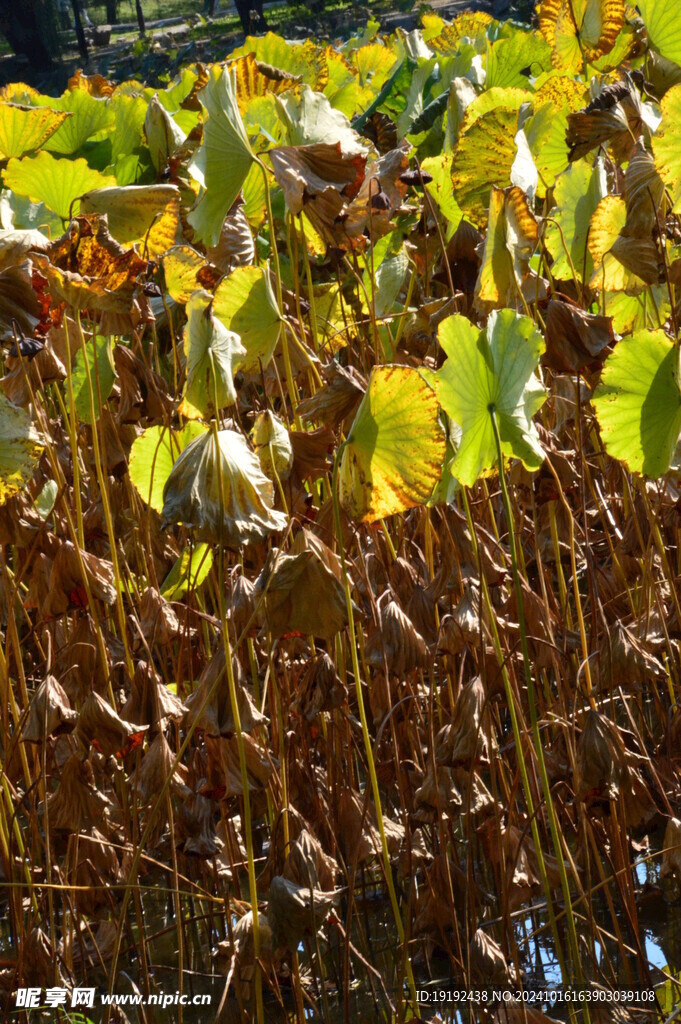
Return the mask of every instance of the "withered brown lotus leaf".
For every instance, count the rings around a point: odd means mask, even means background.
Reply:
[[[29,495],[24,492],[19,492],[4,502],[0,507],[0,544],[13,545],[21,549],[31,543],[42,526],[42,520],[36,508]],[[35,606],[40,607],[41,600]]]
[[[236,638],[240,637],[250,622],[252,628],[255,624],[256,601],[253,583],[243,574],[239,574],[232,583],[229,616],[234,628]]]
[[[349,205],[345,222],[345,229],[350,237],[356,238],[368,231],[373,239],[383,236],[392,229],[392,218],[402,205],[408,187],[401,178],[409,164],[409,146],[404,140],[400,145],[366,165],[365,176],[358,194]],[[380,195],[382,202],[375,202]]]
[[[75,834],[82,829],[96,824],[101,828],[102,821],[106,819],[111,803],[107,796],[97,789],[91,762],[73,754],[64,764],[58,789],[46,799],[50,828]]]
[[[137,776],[137,788],[144,802],[152,802],[165,785],[170,775],[175,758],[175,754],[166,739],[163,731],[159,730],[145,752]],[[178,764],[171,782],[171,789],[179,781],[186,784],[187,778],[187,768],[182,763]]]
[[[47,384],[65,379],[67,359],[63,344],[63,332],[53,327],[48,333],[40,349],[31,359],[11,353],[16,350],[13,346],[6,358],[5,365],[6,372],[0,381],[0,385],[7,398],[16,405],[27,407],[31,400],[31,391],[35,394]]]
[[[438,640],[438,650],[451,655],[459,654],[469,645],[474,647],[479,646],[481,639],[481,614],[479,589],[475,583],[469,580],[464,585],[464,594],[453,613],[442,618]]]
[[[355,411],[364,394],[366,387],[353,367],[346,369],[334,360],[325,367],[323,373],[326,383],[311,396],[299,403],[297,411],[301,418],[307,421],[322,423],[333,430]]]
[[[604,87],[599,96],[580,111],[568,113],[566,139],[569,149],[569,161],[573,162],[588,154],[594,148],[609,142],[616,161],[621,162],[628,160],[634,150],[643,128],[641,101],[637,91],[629,81],[622,80]]]
[[[317,889],[328,892],[334,889],[336,877],[339,869],[334,859],[325,853],[317,838],[307,828],[303,828],[292,844],[284,865],[282,875],[287,879],[301,886],[307,887],[311,890]]]
[[[635,151],[629,161],[625,177],[625,185],[624,192],[626,208],[626,221],[621,235],[631,238],[648,238],[665,221],[666,211],[665,189],[663,181],[657,171],[653,157],[639,140]]]
[[[113,920],[102,920],[97,925],[90,928],[86,927],[85,921],[82,921],[80,932],[72,941],[72,957],[74,970],[83,970],[97,968],[103,963],[110,963],[114,952],[117,934],[117,923]],[[60,955],[63,950],[63,938],[60,942]]]
[[[128,722],[141,725],[158,726],[169,720],[179,721],[186,712],[186,707],[178,695],[167,687],[154,668],[141,659],[136,662],[129,698],[121,711],[121,717]]]
[[[147,268],[147,262],[139,257],[133,249],[124,250],[109,234],[106,218],[94,215],[89,217],[78,217],[71,222],[64,236],[53,243],[47,255],[41,254],[34,256],[36,266],[46,279],[55,300],[64,302],[73,309],[87,309],[95,311],[123,315],[132,327],[140,320],[140,309],[135,296],[138,280]]]
[[[41,320],[41,304],[32,284],[32,262],[26,259],[23,263],[5,268],[0,273],[0,341],[13,340],[15,328],[19,335],[31,336]]]
[[[599,671],[600,687],[610,690],[622,686],[625,690],[635,688],[646,682],[666,679],[666,673],[663,665],[649,650],[645,641],[639,640],[629,628],[617,619],[601,642],[601,653]]]
[[[264,593],[265,627],[275,638],[294,633],[330,638],[347,625],[347,609],[344,587],[315,550],[309,548],[296,554],[287,555],[281,552],[271,551],[265,566],[256,581],[255,590],[257,599]]]
[[[616,800],[627,777],[626,750],[618,727],[604,715],[592,709],[587,712],[577,747],[577,770],[578,784],[576,788],[577,799],[584,800],[591,798],[610,800]]]
[[[216,650],[200,676],[196,689],[186,700],[185,728],[194,725],[210,736],[219,736],[228,737],[235,733],[235,719],[230,697],[225,648],[223,643],[219,641]],[[237,658],[232,656],[232,668],[236,692],[239,718],[242,732],[249,733],[258,725],[268,721],[267,717],[258,711],[247,688],[243,671]],[[202,706],[208,696],[208,701],[202,710]]]
[[[349,202],[357,195],[364,179],[366,157],[360,153],[344,154],[341,148],[341,143],[332,144],[320,143],[304,146],[284,146],[270,150],[269,155],[277,182],[282,189],[288,209],[295,215],[304,212],[321,238],[329,244],[338,245],[348,241],[344,228],[337,221]]]
[[[179,636],[181,632],[180,622],[176,613],[171,604],[153,587],[148,587],[140,599],[138,614],[142,634],[151,647],[155,644],[163,646],[168,644]]]
[[[239,749],[236,736],[225,738],[206,735],[205,741],[208,758],[209,775],[205,789],[215,797],[243,796],[243,789],[240,765]],[[250,792],[257,792],[266,788],[278,761],[261,745],[245,732],[242,737],[245,749],[248,787]]]
[[[423,782],[414,794],[415,820],[423,822],[436,820],[431,812],[444,813],[453,816],[462,808],[462,796],[454,781],[452,768],[437,765],[433,770],[433,766],[429,759]]]
[[[296,534],[290,549],[291,554],[298,554],[304,551],[312,551],[334,575],[340,583],[343,579],[343,574],[341,561],[339,557],[318,535],[303,526]]]
[[[251,228],[243,208],[243,201],[239,196],[225,218],[217,245],[207,249],[207,256],[210,262],[223,275],[228,274],[237,267],[253,264],[255,257],[255,245]],[[203,287],[210,287],[205,282]]]
[[[274,494],[272,482],[263,474],[257,457],[250,449],[244,437],[233,430],[221,430],[216,436],[211,430],[198,437],[185,448],[175,462],[164,487],[162,519],[164,525],[181,522],[190,525],[195,529],[197,539],[236,547],[261,541],[271,532],[283,529],[287,523],[286,515],[273,509]]]
[[[518,982],[519,978],[515,967],[508,963],[501,948],[484,929],[478,928],[472,938],[469,947],[469,959],[471,976],[476,981],[492,987],[507,989]]]
[[[114,845],[93,825],[77,836],[77,863],[72,875],[74,884],[80,888],[75,892],[75,903],[82,914],[92,914],[101,906],[108,904],[107,890],[102,886],[117,883],[121,878],[120,865]]]
[[[60,544],[53,561],[50,574],[49,590],[43,605],[43,614],[47,617],[59,615],[73,606],[82,607],[87,604],[87,594],[84,586],[80,563],[75,546],[71,541],[64,540]],[[111,562],[82,550],[80,554],[93,598],[101,600],[108,605],[112,605],[116,599],[113,567]]]
[[[462,802],[462,812],[468,813],[474,816],[483,816],[492,812],[496,806],[494,798],[482,779],[479,773],[461,766],[452,769],[452,781],[461,794]]]
[[[238,921],[233,930],[233,948],[228,941],[219,944],[218,950],[224,955],[229,951],[238,964],[240,968],[252,966],[255,962],[253,926],[253,916],[252,911],[248,911]],[[259,912],[258,921],[260,948],[259,956],[265,965],[271,964],[273,956],[273,944],[271,924],[266,913]],[[231,974],[234,969],[234,962],[227,973]]]
[[[367,643],[365,653],[367,664],[376,668],[383,668],[385,664],[390,674],[401,676],[417,668],[426,668],[430,659],[426,643],[406,614],[392,598],[379,611],[379,628],[372,635]]]
[[[309,480],[315,480],[331,470],[331,463],[329,454],[333,449],[335,438],[332,429],[325,426],[313,431],[301,431],[291,430],[290,435],[294,458],[292,473],[302,482]]]
[[[546,329],[545,333],[546,351],[542,358],[543,364],[560,373],[575,373],[592,364],[600,365],[603,361],[608,349],[614,342],[614,334],[611,317],[590,314],[564,296],[557,294],[550,299],[546,314]]]
[[[177,818],[177,825],[175,841],[185,854],[203,858],[212,857],[218,853],[222,847],[222,843],[219,839],[215,830],[211,801],[200,793],[195,793],[190,790],[180,802]]]
[[[475,763],[487,759],[488,746],[484,717],[486,697],[481,677],[477,676],[462,687],[457,697],[451,723],[443,727],[437,735],[435,741],[435,757],[438,764],[454,765]]]
[[[505,825],[497,815],[492,815],[483,822],[478,829],[486,856],[498,874],[498,886],[507,893],[509,908],[517,909],[534,895],[543,892],[543,886],[538,868],[537,857],[528,828],[524,830],[514,825]],[[552,889],[560,887],[560,872],[558,863],[554,857],[544,854],[544,862],[548,880]]]
[[[381,842],[379,833],[370,817],[370,809],[363,815],[364,800],[358,792],[348,788],[342,791],[338,799],[337,810],[338,829],[337,833],[341,850],[346,863],[360,865],[381,851]]]
[[[31,252],[39,252],[46,251],[50,244],[49,239],[40,230],[32,229],[22,229],[13,227],[0,230],[0,271],[24,263]]]
[[[320,713],[331,710],[342,705],[347,697],[347,688],[338,676],[334,663],[327,653],[323,653],[309,663],[296,687],[293,708],[308,721],[312,721]]]
[[[57,620],[55,628],[56,650],[56,670],[73,706],[82,701],[93,688],[103,693],[106,686],[107,666],[102,664],[102,654],[96,639],[94,622],[87,612],[80,612],[72,616],[69,623],[62,619]],[[107,653],[110,657],[109,665],[115,661],[118,653],[114,638],[106,634]]]
[[[21,944],[20,953],[23,971],[23,980],[28,984],[43,987],[52,985],[55,980],[55,972],[59,981],[62,977],[60,965],[52,943],[47,935],[41,928],[36,926],[30,931]]]
[[[77,735],[87,750],[90,745],[106,756],[115,755],[123,756],[142,743],[144,732],[148,729],[147,725],[133,724],[123,721],[115,710],[103,697],[93,691],[87,697],[80,710],[77,727]]]
[[[681,820],[671,816],[667,823],[662,848],[662,858],[660,875],[663,880],[673,874],[681,884]]]
[[[71,708],[68,695],[54,675],[48,675],[36,692],[30,704],[28,716],[22,732],[23,742],[44,743],[47,737],[59,733],[70,732],[74,729],[78,714]]]
[[[286,949],[290,952],[295,952],[304,936],[317,934],[331,909],[338,900],[338,894],[302,886],[283,876],[275,876],[272,880],[269,891],[267,914],[272,930],[273,947]]]

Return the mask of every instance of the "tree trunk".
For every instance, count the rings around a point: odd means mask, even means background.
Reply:
[[[75,28],[79,51],[83,60],[87,62],[89,56],[81,16],[79,0],[71,0],[72,7],[74,14]]]
[[[139,28],[140,35],[143,36],[146,34],[145,22],[140,0],[135,0],[135,4],[138,24]]]
[[[39,70],[49,69],[52,65],[54,49],[48,46],[42,32],[45,16],[43,5],[39,0],[24,0],[24,2],[5,4],[0,8],[0,32],[4,35],[15,54],[28,56],[33,67]]]
[[[117,24],[118,20],[117,13],[117,4],[118,0],[106,0],[106,10],[107,22],[112,25]]]
[[[256,31],[266,31],[268,26],[264,16],[262,0],[234,0],[243,30],[247,34]]]

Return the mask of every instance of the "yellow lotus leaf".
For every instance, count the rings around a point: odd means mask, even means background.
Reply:
[[[470,40],[479,51],[484,50],[486,41],[486,32],[494,20],[489,14],[481,12],[467,12],[460,15],[450,24],[446,25],[440,34],[428,40],[428,46],[441,56],[456,55],[459,51],[462,41]]]
[[[493,187],[490,202],[489,220],[482,263],[475,289],[476,304],[484,312],[502,306],[516,307],[521,292],[529,301],[538,293],[537,297],[543,297],[540,281],[530,269],[529,262],[538,241],[538,226],[525,194],[517,185],[503,191]]]
[[[591,62],[612,50],[624,22],[625,0],[543,0],[539,13],[540,29],[552,49],[553,66],[573,71],[582,70],[586,61]]]
[[[372,43],[366,46],[361,47],[352,54],[352,60],[358,74],[359,82],[362,87],[370,86],[376,95],[388,78],[398,59],[396,52],[387,46],[377,43]]]
[[[309,85],[317,91],[323,91],[328,81],[329,74],[324,52],[310,38],[302,43],[291,43],[271,31],[260,37],[247,36],[242,46],[232,51],[231,58],[253,54],[256,60],[300,78],[302,83]]]
[[[4,160],[14,157],[20,157],[29,152],[39,149],[58,129],[69,116],[66,112],[58,111],[45,107],[24,106],[17,103],[0,102],[0,159]]]
[[[163,257],[161,262],[164,274],[166,291],[175,302],[183,305],[187,303],[192,293],[202,287],[208,287],[208,283],[202,284],[200,277],[201,272],[208,267],[205,257],[188,245],[173,246]]]
[[[674,213],[681,213],[681,85],[674,85],[663,97],[661,103],[662,121],[653,138],[653,150],[656,166],[659,174],[671,193]]]
[[[0,505],[4,504],[10,497],[25,487],[33,475],[37,461],[44,447],[42,437],[36,430],[27,411],[13,404],[0,392]]]
[[[258,267],[245,266],[237,268],[221,281],[215,293],[213,313],[223,326],[238,335],[244,348],[236,365],[245,371],[258,369],[261,363],[264,368],[273,357],[281,333],[282,320],[270,280],[269,270]]]
[[[253,99],[283,92],[296,87],[302,80],[301,76],[292,74],[287,71],[258,60],[252,52],[237,59],[231,66],[236,75],[237,98],[240,111],[244,116]]]
[[[103,188],[88,192],[81,197],[80,206],[81,214],[107,214],[110,233],[122,246],[137,243],[152,259],[166,252],[175,244],[180,228],[179,218],[180,194],[176,186],[167,184]]]
[[[637,0],[637,5],[646,28],[649,45],[663,57],[681,67],[681,19],[679,15],[678,0]]]
[[[438,405],[435,393],[416,369],[395,365],[374,367],[366,393],[355,417],[344,448],[339,474],[339,497],[344,510],[356,520],[374,521],[427,502],[440,477],[445,453],[445,436],[438,419]]]
[[[594,270],[590,283],[591,287],[599,290],[616,292],[621,291],[634,294],[646,287],[646,282],[630,268],[633,261],[634,265],[639,261],[633,255],[634,246],[631,239],[624,239],[620,237],[626,222],[626,202],[621,196],[605,196],[598,205],[592,217],[588,243],[588,247],[594,263]],[[623,263],[621,259],[626,259],[628,266]],[[644,251],[642,255],[651,255]],[[651,238],[650,245],[654,248]]]
[[[459,140],[452,167],[452,177],[454,197],[468,219],[478,227],[485,226],[492,186],[505,187],[510,184],[510,174],[517,150],[515,140],[518,118],[518,108],[514,105],[510,107],[498,107],[478,118]]]
[[[40,94],[35,88],[22,82],[11,82],[0,89],[0,102],[4,102],[27,105],[33,105]]]

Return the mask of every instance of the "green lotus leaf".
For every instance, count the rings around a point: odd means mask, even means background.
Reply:
[[[445,229],[445,240],[449,241],[461,222],[463,214],[453,194],[451,173],[452,163],[452,154],[444,153],[437,156],[425,158],[421,163],[421,171],[431,176],[432,180],[425,185],[426,190],[431,198],[435,203],[446,222]]]
[[[678,351],[662,330],[643,330],[620,341],[605,363],[599,385],[592,400],[605,446],[610,455],[624,462],[630,470],[654,478],[661,476],[669,469],[681,430],[681,392],[679,388],[679,372]]]
[[[416,369],[396,365],[375,367],[347,438],[339,471],[339,498],[344,510],[355,519],[373,521],[427,502],[440,478],[445,451],[445,436],[439,421],[436,394]]]
[[[339,144],[343,154],[348,155],[366,152],[367,148],[356,131],[353,130],[347,117],[332,106],[324,94],[314,92],[309,86],[303,86],[299,95],[291,92],[275,97],[284,126],[287,144],[294,146],[309,145],[319,143]]]
[[[146,138],[152,161],[157,173],[161,173],[167,166],[169,158],[173,156],[186,140],[186,134],[161,103],[157,94],[152,99],[147,110],[144,126]]]
[[[554,193],[557,208],[551,211],[551,220],[547,222],[545,238],[548,250],[555,261],[551,269],[552,276],[562,280],[573,280],[573,272],[578,281],[589,280],[593,272],[593,260],[587,246],[592,217],[600,201],[607,192],[607,186],[603,162],[599,159],[592,168],[586,160],[578,160],[557,181]]]
[[[272,288],[268,269],[247,266],[237,268],[217,286],[213,304],[213,314],[224,327],[238,335],[245,352],[236,361],[236,367],[245,371],[257,369],[261,363],[265,367],[273,357],[281,333],[282,320]]]
[[[55,100],[48,96],[41,96],[39,102],[70,115],[43,147],[47,150],[64,156],[77,152],[89,141],[96,141],[104,136],[113,127],[115,116],[108,99],[94,97],[84,89],[68,90],[62,97]]]
[[[674,212],[681,212],[681,85],[675,85],[666,93],[661,102],[662,122],[653,138],[653,149],[656,167],[660,176],[671,191]]]
[[[147,100],[142,96],[121,94],[117,93],[111,100],[111,105],[114,115],[114,130],[111,137],[112,159],[114,163],[118,163],[121,159],[134,153],[142,145],[145,119],[148,107]]]
[[[32,477],[39,457],[44,447],[42,437],[35,428],[29,415],[25,410],[11,403],[4,394],[0,393],[0,506],[12,496],[23,489]]]
[[[35,156],[10,160],[3,175],[5,186],[21,196],[27,196],[33,203],[42,203],[64,221],[77,211],[79,197],[93,189],[105,188],[116,184],[115,178],[103,174],[93,169],[81,158],[74,160],[56,157],[49,153],[42,151]]]
[[[517,131],[518,109],[515,103],[505,106],[499,105],[478,117],[475,111],[475,120],[470,124],[472,103],[467,110],[462,127],[462,132],[452,165],[452,176],[454,197],[468,218],[477,226],[482,227],[486,223],[492,186],[505,187],[510,184],[510,174],[517,152],[515,137]],[[495,90],[503,93],[507,90]]]
[[[486,89],[497,87],[508,88],[527,88],[529,77],[537,78],[540,73],[551,69],[551,52],[550,48],[540,33],[515,30],[510,37],[499,39],[490,45],[487,56],[487,74],[485,82]]]
[[[202,143],[189,169],[193,176],[202,186],[204,191],[188,218],[198,237],[209,246],[217,245],[224,219],[238,195],[256,157],[251,148],[238,107],[235,71],[213,65],[208,82],[199,95],[205,118]]]
[[[213,296],[209,293],[200,289],[192,294],[186,306],[188,319],[184,332],[187,377],[180,412],[188,417],[206,416],[236,402],[236,394],[233,381],[234,363],[238,358],[246,355],[246,350],[242,344],[238,334],[228,329],[214,316],[211,307]]]
[[[179,601],[188,593],[197,589],[206,579],[211,569],[213,562],[213,557],[210,545],[202,543],[185,548],[174,564],[161,586],[160,594],[169,601]]]
[[[448,358],[436,375],[438,397],[445,412],[462,431],[460,445],[450,468],[452,475],[466,486],[472,486],[480,476],[488,474],[496,468],[498,461],[491,411],[492,406],[496,414],[503,455],[520,459],[529,470],[537,470],[545,458],[532,419],[547,397],[544,388],[534,373],[545,345],[533,322],[508,308],[490,313],[486,331],[477,330],[464,316],[458,314],[445,319],[439,326],[439,341]]]
[[[637,5],[645,24],[649,45],[665,58],[681,66],[681,20],[679,16],[679,8],[677,0],[637,0]]]
[[[115,368],[113,358],[113,342],[111,338],[97,336],[86,344],[85,349],[87,356],[87,368],[82,346],[76,351],[71,378],[76,412],[82,422],[91,424],[91,393],[94,402],[95,418],[99,417],[101,410],[101,402],[105,402],[111,393],[115,378]]]
[[[161,513],[163,506],[163,490],[174,463],[182,451],[194,440],[206,432],[206,426],[196,421],[190,421],[179,432],[162,426],[153,426],[146,429],[133,443],[130,454],[129,465],[130,479],[143,501],[156,511]]]
[[[14,157],[20,157],[26,153],[40,149],[46,142],[60,127],[69,115],[64,112],[45,107],[35,107],[3,102],[0,106],[0,159],[4,160]]]

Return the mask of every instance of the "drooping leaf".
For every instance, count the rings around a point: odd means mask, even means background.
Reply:
[[[79,197],[93,189],[105,188],[116,184],[115,179],[90,168],[84,159],[68,160],[42,151],[36,156],[10,160],[3,174],[5,186],[20,195],[28,196],[32,202],[43,204],[65,221],[73,213],[77,212]]]
[[[449,241],[458,227],[464,214],[454,196],[451,171],[452,165],[452,158],[451,154],[444,153],[438,156],[425,158],[421,163],[421,170],[433,179],[425,184],[426,191],[435,203],[446,222],[445,229],[445,240]]]
[[[164,253],[175,244],[179,228],[180,197],[178,189],[172,185],[158,185],[140,186],[130,185],[125,187],[107,188],[89,192],[81,197],[80,210],[82,214],[107,214],[108,226],[113,237],[123,245],[138,243],[153,258]]]
[[[133,443],[130,454],[129,465],[130,479],[143,501],[156,511],[161,513],[163,506],[163,489],[172,469],[174,462],[191,441],[206,432],[207,428],[197,421],[191,421],[178,431],[159,426],[148,427]]]
[[[80,420],[85,423],[92,424],[91,398],[94,404],[95,418],[99,418],[101,410],[101,402],[106,402],[112,390],[115,378],[115,369],[113,359],[113,345],[111,337],[96,337],[86,342],[87,368],[82,347],[77,350],[71,377],[76,411]]]
[[[216,434],[210,431],[192,442],[177,459],[164,487],[162,516],[164,523],[185,523],[196,531],[197,539],[236,547],[261,541],[270,533],[286,528],[287,516],[273,508],[274,496],[273,484],[263,473],[258,459],[241,434],[233,430],[222,430]]]
[[[238,106],[235,72],[214,64],[206,86],[198,93],[205,117],[202,143],[190,167],[190,171],[205,190],[188,218],[198,237],[208,245],[217,245],[223,220],[237,197],[255,158],[246,133]]]
[[[246,355],[246,350],[241,343],[239,335],[225,327],[214,315],[211,305],[213,298],[210,293],[200,290],[191,295],[186,307],[188,319],[184,332],[184,344],[186,359],[186,383],[180,411],[183,415],[193,418],[215,414],[221,409],[236,402],[236,393],[233,381],[235,361]]]
[[[436,375],[438,399],[446,413],[462,431],[460,445],[450,471],[465,486],[472,486],[479,477],[492,471],[498,465],[497,449],[490,409],[494,407],[504,456],[519,458],[528,469],[537,470],[545,458],[532,419],[546,398],[545,389],[535,373],[544,345],[542,338],[531,320],[508,309],[491,312],[486,330],[478,330],[463,315],[450,316],[441,323],[438,333],[440,342],[448,358]]]
[[[610,455],[624,462],[630,470],[655,479],[668,471],[681,430],[681,392],[679,388],[678,351],[662,330],[638,332],[620,341],[605,363],[599,385],[592,400],[605,446]]]
[[[504,190],[493,188],[490,200],[489,219],[482,262],[475,290],[477,306],[485,311],[504,305],[515,308],[521,294],[528,300],[544,296],[545,289],[535,273],[529,269],[530,259],[538,242],[538,227],[526,195],[516,185]]]
[[[261,362],[264,367],[270,362],[278,342],[282,325],[282,319],[272,287],[268,269],[252,267],[239,267],[224,279],[216,289],[213,306],[214,316],[229,330],[238,335],[245,352],[236,361],[236,367],[248,371],[258,368]]]
[[[374,368],[365,394],[349,432],[339,471],[339,494],[342,507],[355,518],[364,521],[373,521],[427,502],[440,476],[445,450],[444,432],[438,420],[436,395],[417,370],[402,366],[382,366]]]
[[[39,149],[55,133],[68,117],[67,113],[45,107],[24,106],[16,103],[1,102],[0,107],[0,159],[4,160],[14,157],[19,157]]]
[[[4,394],[0,393],[0,506],[13,495],[24,488],[32,477],[39,457],[44,447],[42,437],[35,428],[30,417],[26,411],[8,401]]]

